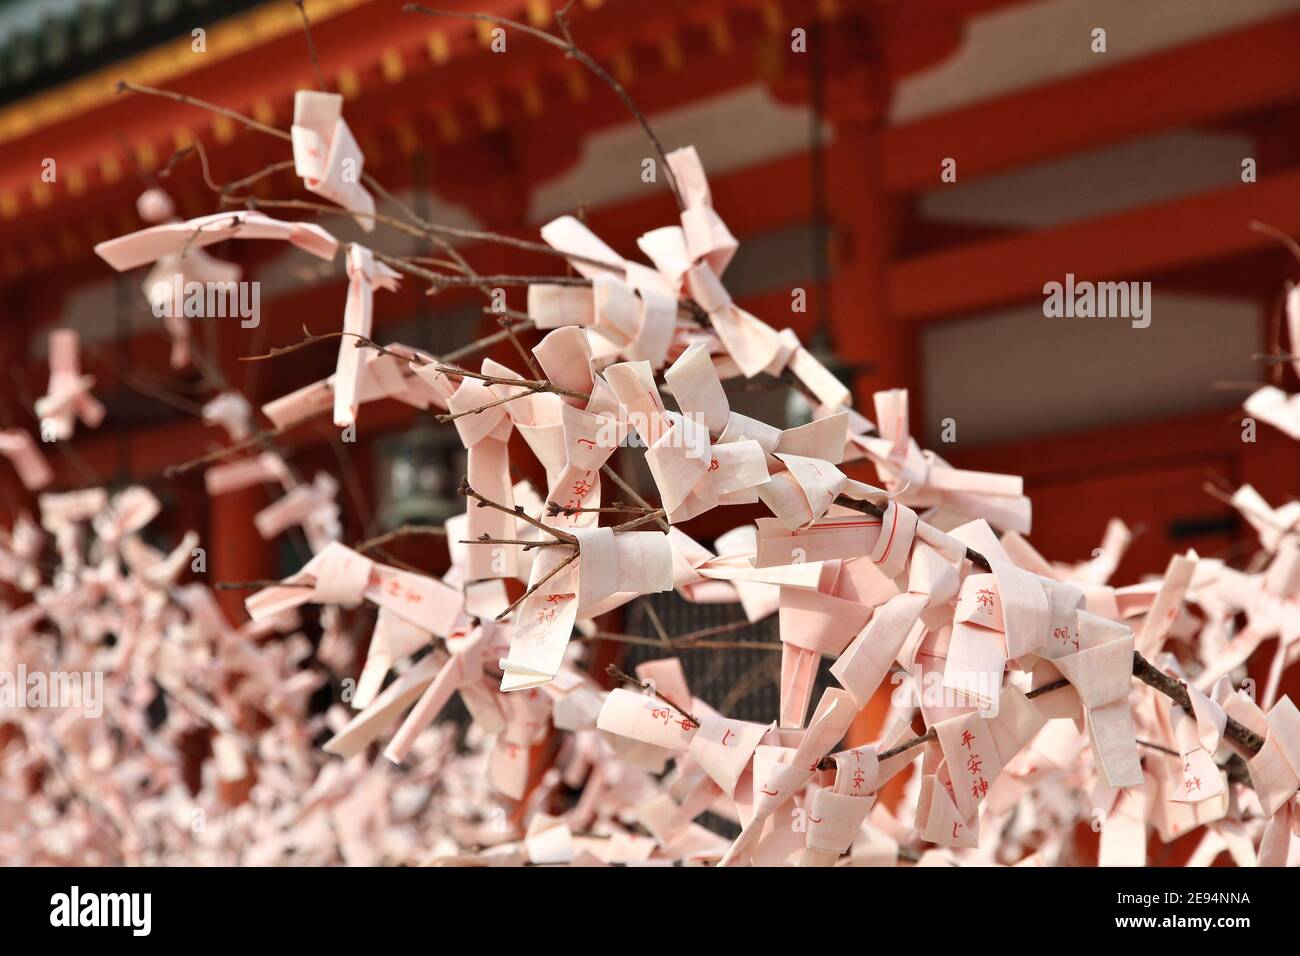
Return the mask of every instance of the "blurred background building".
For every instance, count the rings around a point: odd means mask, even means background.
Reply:
[[[1023,474],[1035,507],[1033,544],[1053,559],[1086,559],[1113,514],[1142,529],[1117,578],[1160,569],[1176,550],[1236,557],[1251,536],[1202,485],[1252,483],[1275,504],[1300,487],[1300,455],[1267,425],[1242,442],[1242,389],[1272,373],[1253,357],[1276,343],[1281,297],[1298,264],[1276,240],[1248,227],[1252,219],[1300,235],[1300,0],[577,0],[572,11],[575,36],[632,94],[668,148],[694,143],[708,172],[716,206],[742,244],[726,284],[744,307],[832,355],[869,418],[873,390],[907,386],[917,437],[956,465]],[[288,145],[203,109],[114,89],[119,79],[189,94],[287,130],[295,91],[316,84],[298,9],[288,0],[22,0],[0,3],[0,355],[0,425],[33,427],[32,398],[45,390],[47,331],[75,326],[109,418],[50,455],[65,489],[94,480],[147,482],[167,503],[159,533],[201,530],[213,581],[272,577],[297,568],[302,550],[259,539],[251,517],[271,499],[260,489],[209,499],[199,470],[164,480],[163,468],[220,446],[225,437],[195,417],[196,375],[167,368],[168,341],[140,291],[143,274],[116,275],[91,252],[95,242],[143,227],[134,200],[147,186],[162,185],[186,218],[221,209],[191,144],[202,142],[213,186],[232,182],[289,157]],[[501,54],[478,23],[403,13],[401,0],[307,0],[321,70],[365,152],[366,168],[429,220],[531,237],[552,216],[577,212],[620,253],[634,254],[637,235],[677,219],[666,184],[643,182],[646,139],[611,92],[551,46],[514,33]],[[453,433],[393,402],[365,407],[356,444],[344,447],[326,420],[284,436],[302,470],[339,476],[348,540],[410,520],[441,520],[452,508],[464,451]],[[238,359],[341,326],[344,273],[275,242],[212,247],[262,283],[262,325],[208,322],[194,333],[233,384],[259,404],[332,372],[336,350],[323,344],[268,363]],[[496,328],[473,294],[429,295],[410,277],[376,301],[376,337],[442,352]],[[1081,280],[1153,282],[1152,324],[1043,317],[1043,286],[1070,273]],[[550,273],[555,261],[495,245],[463,246],[481,273]],[[554,0],[441,0],[445,9],[488,11],[552,29]],[[289,168],[250,188],[261,199],[305,196]],[[691,529],[702,540],[754,516],[734,509],[710,514]],[[5,519],[31,503],[8,468],[0,478]],[[404,544],[402,557],[435,569],[446,564],[439,544]],[[391,254],[431,255],[429,248],[391,232],[372,242]],[[352,222],[334,217],[325,224],[344,241],[363,236]],[[779,397],[757,395],[767,418],[784,413]]]

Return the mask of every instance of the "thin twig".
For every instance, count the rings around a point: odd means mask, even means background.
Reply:
[[[180,103],[204,109],[231,119],[251,129],[291,142],[292,138],[289,133],[258,121],[237,112],[188,95],[119,80],[116,87],[116,92],[131,92],[162,97]]]
[[[1154,750],[1170,756],[1179,757],[1182,755],[1177,751],[1153,742],[1141,739],[1136,739],[1135,743],[1139,746]]]
[[[581,507],[563,506],[555,502],[548,502],[546,506],[548,516],[553,517],[560,515],[570,516],[582,513],[611,513],[623,513],[646,514],[656,511],[662,512],[662,509],[655,509],[648,506],[631,505],[615,501],[608,506],[598,507]]]
[[[519,539],[512,539],[494,538],[485,534],[476,539],[462,539],[457,543],[470,545],[487,544],[522,546],[524,551],[548,547],[571,547],[567,542],[558,541],[543,541]]]
[[[471,487],[466,477],[462,477],[458,491],[460,495],[472,498],[479,502],[479,507],[489,507],[520,519],[559,540],[576,547],[579,543],[576,537],[561,529],[551,527],[527,514],[522,505],[517,505],[513,509],[485,497],[480,494]]]
[[[262,589],[272,587],[278,587],[308,589],[315,588],[310,584],[291,584],[272,579],[254,579],[254,580],[230,582],[217,582],[212,586],[218,590],[247,590]]]
[[[444,526],[430,525],[417,525],[407,524],[377,536],[366,539],[354,545],[353,550],[363,552],[381,547],[390,542],[404,537],[417,535],[446,536],[447,532]]]
[[[1300,262],[1300,244],[1292,237],[1278,228],[1258,221],[1252,220],[1249,224],[1250,229],[1272,237],[1280,241]]]
[[[515,332],[510,317],[505,315],[498,315],[497,322],[507,334],[511,343],[535,377],[539,379],[546,378],[545,374],[531,352],[525,348]]]
[[[643,597],[640,602],[656,633],[660,641],[666,646],[671,648],[672,644],[671,640],[651,600],[647,597]]]
[[[475,372],[457,367],[437,364],[434,369],[441,374],[475,379],[491,384],[513,387],[522,387],[535,392],[552,392],[559,395],[589,401],[592,396],[588,394],[556,385],[545,378],[535,379],[510,378]]]
[[[490,334],[453,351],[446,353],[440,357],[443,363],[450,363],[483,350],[502,341],[511,333],[530,330],[535,327],[531,319],[526,320],[515,323],[499,332]]]
[[[782,650],[781,642],[748,641],[743,640],[727,641],[703,639],[686,641],[681,639],[671,640],[669,647],[675,652],[681,650],[753,650],[769,652]],[[660,648],[664,647],[663,641],[656,638],[602,631],[587,635],[576,634],[573,639],[580,641],[599,641]]]
[[[472,408],[457,412],[437,413],[434,417],[440,423],[448,423],[453,422],[463,417],[471,416],[537,393],[533,391],[523,391],[505,397],[493,400]]]
[[[632,684],[645,691],[649,691],[652,695],[684,716],[695,727],[701,726],[700,721],[689,712],[674,702],[662,693],[651,683],[642,681],[637,678],[627,674],[613,664],[609,664],[606,668],[607,675],[624,682]]]
[[[657,509],[629,521],[613,526],[612,530],[616,533],[624,532],[632,530],[642,525],[653,521],[657,521],[664,517],[665,513],[663,509]]]
[[[576,548],[572,554],[544,576],[534,585],[530,587],[517,599],[501,612],[496,615],[495,620],[499,621],[503,620],[520,604],[544,585],[549,580],[578,559],[580,553]]]
[[[310,59],[319,89],[327,92],[327,86],[321,70],[313,37],[310,21],[305,6],[304,0],[292,0],[300,12]]]
[[[607,462],[601,466],[601,472],[618,486],[620,490],[648,512],[656,510],[623,479]],[[668,532],[670,526],[665,517],[660,516],[657,521],[662,531]]]
[[[182,463],[167,466],[163,471],[163,476],[169,478],[184,474],[199,466],[224,459],[249,448],[263,444],[268,439],[273,438],[281,434],[281,429],[277,428],[258,432],[246,439],[218,449]]]
[[[686,207],[663,146],[644,115],[623,86],[596,61],[573,41],[562,11],[556,16],[566,37],[561,38],[542,30],[517,21],[491,14],[436,10],[419,4],[407,4],[402,10],[435,17],[477,20],[518,30],[543,41],[563,51],[567,57],[575,59],[595,75],[615,93],[635,118],[659,155],[664,174],[679,209],[684,211]]]
[[[446,242],[447,237],[494,243],[584,263],[621,274],[624,270],[620,264],[557,250],[546,244],[484,230],[463,229],[430,222],[418,216],[368,173],[363,172],[362,177],[366,185],[404,211],[418,226],[380,214],[372,216],[376,220],[415,235],[423,235],[457,258]],[[188,95],[120,80],[116,91],[151,95],[209,111],[233,120],[248,129],[291,142],[291,134],[232,110]],[[226,197],[224,201],[308,209],[335,214],[346,213],[355,217],[366,217],[364,212],[298,200],[275,201],[246,197]],[[222,192],[232,192],[235,185],[248,185],[270,172],[270,168],[232,185]],[[294,164],[290,161],[280,168],[289,168]]]
[[[295,161],[291,159],[270,164],[262,169],[241,179],[230,182],[220,189],[223,194],[228,194],[247,187],[263,179],[283,171],[295,168]]]

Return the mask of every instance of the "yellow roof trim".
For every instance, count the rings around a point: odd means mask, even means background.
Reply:
[[[9,142],[99,106],[114,98],[117,80],[125,78],[146,85],[161,85],[202,67],[206,67],[302,28],[301,17],[293,4],[272,2],[222,21],[208,29],[205,53],[192,51],[192,37],[186,34],[135,56],[0,109],[0,143]],[[318,23],[364,4],[369,0],[315,0],[310,11],[313,23]]]

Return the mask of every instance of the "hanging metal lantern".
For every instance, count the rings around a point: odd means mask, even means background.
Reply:
[[[376,456],[380,524],[385,531],[411,523],[440,523],[463,510],[463,501],[457,493],[460,477],[466,471],[466,450],[459,442],[457,434],[453,429],[438,429],[426,420],[405,432],[386,437],[377,443]]]

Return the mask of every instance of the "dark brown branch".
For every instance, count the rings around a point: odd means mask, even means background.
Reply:
[[[292,138],[287,132],[259,122],[237,112],[188,95],[119,80],[116,87],[117,92],[131,92],[157,96],[210,111],[233,120],[248,128],[291,142]]]
[[[655,509],[648,506],[632,505],[615,501],[608,506],[598,507],[577,507],[563,506],[555,502],[548,502],[546,506],[547,516],[554,517],[560,515],[570,516],[582,513],[608,513],[612,514],[623,513],[646,514],[653,512],[662,513],[662,509]]]
[[[1189,714],[1193,713],[1191,701],[1185,684],[1157,669],[1135,651],[1134,655],[1133,672],[1135,677],[1171,699]],[[1231,717],[1227,717],[1223,735],[1253,756],[1259,753],[1264,744],[1264,739]]]
[[[291,159],[273,163],[250,175],[226,184],[220,191],[224,194],[232,193],[239,189],[243,189],[279,172],[295,168],[295,161]]]
[[[915,747],[937,740],[937,730],[932,726],[923,734],[909,739],[878,754],[877,759],[881,761],[889,759]],[[1044,694],[1069,686],[1068,680],[1062,678],[1030,691],[1025,695],[1027,699],[1033,699]],[[818,765],[819,769],[825,770],[835,768],[834,760],[825,757]]]
[[[489,507],[505,513],[524,521],[556,539],[577,547],[579,542],[576,537],[561,529],[551,527],[528,515],[521,504],[511,508],[480,495],[470,486],[466,477],[463,477],[457,492],[463,496],[472,498],[479,502],[479,507]]]
[[[313,37],[310,21],[305,6],[304,0],[292,0],[299,11],[302,22],[310,59],[318,86],[321,91],[327,91],[327,86],[320,65]]]
[[[612,530],[616,533],[629,531],[648,523],[652,521],[658,521],[666,515],[663,509],[657,509],[626,522],[613,526]]]
[[[619,489],[636,503],[648,511],[656,510],[624,480],[607,462],[601,466],[601,472],[613,482]],[[662,531],[668,532],[670,526],[666,519],[662,516],[656,520]]]

